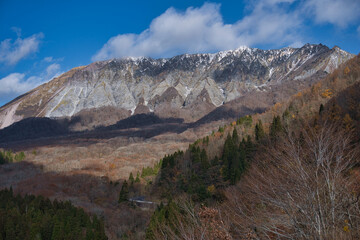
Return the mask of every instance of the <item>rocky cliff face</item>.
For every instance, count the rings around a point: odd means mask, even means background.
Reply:
[[[213,54],[186,54],[167,59],[136,58],[116,59],[93,63],[87,66],[76,68],[29,92],[23,96],[11,102],[0,109],[0,127],[3,128],[18,120],[29,117],[68,117],[81,114],[92,109],[111,108],[121,112],[124,117],[139,113],[153,112],[160,116],[184,118],[187,122],[197,120],[217,107],[243,96],[258,92],[273,92],[280,86],[285,84],[297,86],[313,80],[315,76],[319,78],[331,72],[341,64],[354,56],[336,47],[331,49],[323,45],[313,45],[307,44],[300,48],[285,48],[277,50],[263,50],[245,47]]]

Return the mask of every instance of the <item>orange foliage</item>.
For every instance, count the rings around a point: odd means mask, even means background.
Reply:
[[[331,89],[327,89],[320,94],[321,96],[321,97],[325,98],[329,98],[333,95],[333,91]]]
[[[217,132],[213,135],[217,138],[218,138],[222,136],[222,133],[221,132]]]
[[[345,75],[349,74],[350,70],[349,67],[345,67],[344,72]]]
[[[111,163],[109,167],[110,169],[111,170],[116,168],[114,167],[116,167],[114,163]]]

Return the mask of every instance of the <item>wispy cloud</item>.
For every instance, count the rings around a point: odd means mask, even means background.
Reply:
[[[297,41],[301,40],[298,30],[301,24],[299,17],[294,11],[287,12],[283,9],[293,1],[270,0],[258,2],[253,8],[249,15],[238,21],[232,24],[225,24],[222,17],[219,4],[206,3],[200,8],[189,7],[185,12],[181,12],[171,7],[164,13],[152,21],[148,29],[139,34],[121,34],[111,38],[93,57],[92,60],[102,60],[115,57],[138,56],[165,57],[181,53],[204,52],[210,52],[236,48],[242,45],[252,45],[265,43],[274,45],[291,44]]]
[[[50,65],[46,68],[46,76],[49,77],[53,76],[58,74],[60,70],[60,64],[56,63],[54,63]]]
[[[50,57],[46,57],[42,60],[45,62],[52,62],[54,60],[52,56],[48,56]]]
[[[311,13],[315,18],[316,23],[330,23],[342,28],[346,27],[352,23],[356,20],[360,19],[360,1],[356,0],[307,0],[305,4],[304,10]]]
[[[18,36],[16,40],[6,39],[0,42],[0,63],[8,65],[14,65],[18,63],[22,59],[37,51],[42,38],[44,37],[43,33],[33,34],[32,36],[25,38],[21,38],[21,30],[17,28],[13,29]]]

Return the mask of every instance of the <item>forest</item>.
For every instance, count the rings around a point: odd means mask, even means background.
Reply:
[[[108,239],[105,234],[103,221],[96,216],[90,216],[81,208],[74,207],[69,201],[64,202],[55,200],[53,202],[48,199],[41,196],[27,195],[23,197],[19,195],[14,195],[12,188],[6,189],[0,191],[0,240],[25,240],[29,239],[56,240],[104,240]]]

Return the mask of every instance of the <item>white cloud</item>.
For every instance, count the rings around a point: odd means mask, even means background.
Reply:
[[[137,56],[167,57],[182,53],[205,52],[212,52],[216,51],[236,48],[242,45],[269,44],[277,46],[288,44],[301,40],[298,31],[301,22],[295,12],[287,12],[282,9],[286,4],[291,4],[294,0],[269,0],[265,1],[257,1],[253,7],[251,13],[235,23],[231,24],[225,24],[220,13],[220,4],[205,3],[201,8],[189,8],[184,12],[180,12],[170,7],[166,12],[154,19],[151,23],[148,29],[139,34],[121,34],[109,39],[107,43],[93,56],[92,60],[102,60],[116,57]]]
[[[318,23],[330,23],[343,28],[354,22],[356,20],[360,18],[360,0],[307,0],[305,4],[305,11],[311,12],[315,17],[315,21]]]
[[[49,65],[46,69],[47,76],[53,76],[57,74],[59,72],[60,68],[60,64],[56,63],[52,63],[54,64]]]
[[[1,79],[0,80],[0,102],[6,102],[11,100],[20,95],[25,93],[42,84],[45,83],[58,76],[63,73],[60,71],[61,67],[60,64],[55,63],[48,66],[45,71],[38,75],[39,76],[34,76],[26,77],[26,75],[22,73],[13,73]]]
[[[1,79],[0,80],[0,86],[1,86],[0,90],[0,94],[3,95],[11,96],[12,95],[16,96],[22,94],[35,87],[39,84],[37,79],[31,78],[33,79],[25,79],[25,74],[17,73],[13,73]]]
[[[52,62],[54,60],[52,56],[48,56],[50,57],[46,57],[42,60],[45,62]]]
[[[11,39],[7,39],[3,40],[0,44],[0,63],[4,63],[10,65],[14,65],[24,58],[37,51],[39,47],[40,42],[44,35],[42,33],[34,34],[31,36],[27,38],[21,38],[20,35],[21,34],[20,29],[15,28],[16,32],[18,36],[18,38],[14,41]]]

